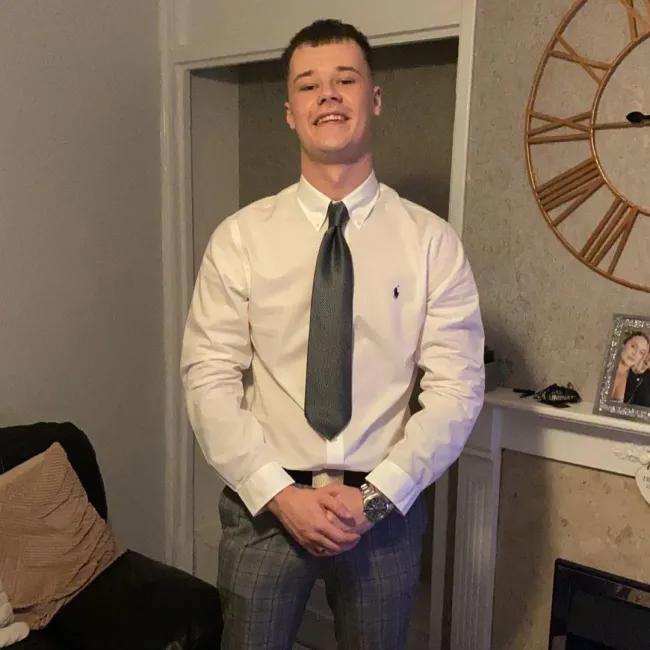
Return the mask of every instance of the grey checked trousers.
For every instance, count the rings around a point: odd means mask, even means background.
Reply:
[[[422,540],[427,518],[425,501],[420,495],[405,517],[394,511],[364,535],[354,549],[334,557],[318,558],[312,556],[289,536],[272,513],[266,512],[252,518],[236,493],[225,487],[219,506],[223,531],[219,551],[218,587],[222,601],[224,624],[222,650],[291,650],[314,582],[319,576],[324,579],[328,601],[334,615],[338,650],[402,650],[405,646],[411,605],[419,575]]]

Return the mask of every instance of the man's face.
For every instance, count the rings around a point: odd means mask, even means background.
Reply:
[[[350,164],[370,153],[372,119],[381,113],[381,90],[373,85],[371,73],[362,51],[355,41],[347,40],[315,46],[304,44],[295,49],[290,61],[288,84],[288,100],[285,105],[287,122],[292,130],[296,131],[303,154],[313,161],[332,164]]]

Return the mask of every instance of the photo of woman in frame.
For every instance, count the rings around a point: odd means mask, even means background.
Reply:
[[[627,333],[623,338],[611,392],[609,399],[630,403],[633,396],[635,396],[642,379],[641,367],[646,361],[650,347],[650,341],[647,335],[640,330]]]
[[[603,373],[594,407],[594,413],[629,419],[650,423],[650,316],[635,316],[616,313],[606,350]]]

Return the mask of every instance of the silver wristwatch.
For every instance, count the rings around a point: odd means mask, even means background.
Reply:
[[[360,488],[362,497],[364,514],[369,521],[374,524],[380,521],[388,515],[394,508],[394,504],[378,490],[372,485],[368,483],[363,483]]]

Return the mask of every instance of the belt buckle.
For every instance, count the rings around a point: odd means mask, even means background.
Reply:
[[[312,477],[312,488],[319,488],[334,484],[344,484],[344,470],[325,469],[317,472],[313,472]]]

